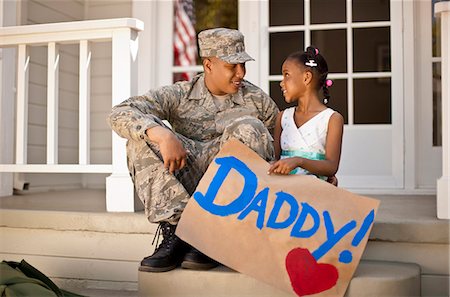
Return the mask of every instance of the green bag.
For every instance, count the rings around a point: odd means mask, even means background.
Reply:
[[[0,297],[23,297],[27,296],[52,297],[85,297],[83,296],[60,289],[45,275],[24,260],[20,262],[4,261],[0,262]]]

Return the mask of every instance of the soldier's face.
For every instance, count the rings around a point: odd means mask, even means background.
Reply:
[[[216,95],[220,95],[233,94],[237,92],[242,85],[242,81],[246,73],[245,63],[239,64],[230,64],[215,57],[204,59],[205,80],[207,87],[212,94]]]

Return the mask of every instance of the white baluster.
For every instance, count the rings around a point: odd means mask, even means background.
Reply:
[[[28,55],[28,50],[26,44],[20,44],[18,47],[17,82],[17,107],[16,130],[16,164],[27,164],[27,136],[28,114],[28,95],[29,63],[30,58]]]
[[[48,45],[47,88],[47,164],[58,164],[58,106],[59,72],[59,52],[58,45],[54,42],[50,42]]]
[[[89,42],[86,40],[80,40],[79,81],[79,164],[84,164],[82,165],[90,164],[90,68],[91,54]]]

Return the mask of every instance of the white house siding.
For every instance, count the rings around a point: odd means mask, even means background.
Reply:
[[[76,163],[78,159],[78,45],[59,45],[60,54],[59,67],[59,97],[58,162],[62,164]],[[47,98],[47,46],[31,47],[30,54],[29,99],[28,148],[28,163],[33,164],[46,163]],[[84,1],[72,0],[27,0],[22,7],[22,24],[36,24],[84,20]],[[30,190],[40,190],[74,188],[80,187],[82,182],[82,176],[78,174],[26,174],[24,179],[30,183]]]

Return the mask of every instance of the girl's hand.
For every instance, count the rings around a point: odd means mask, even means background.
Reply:
[[[300,166],[299,164],[300,158],[296,157],[292,157],[294,158],[288,158],[277,161],[271,165],[271,166],[268,171],[268,174],[276,173],[277,174],[288,175],[291,171]]]

